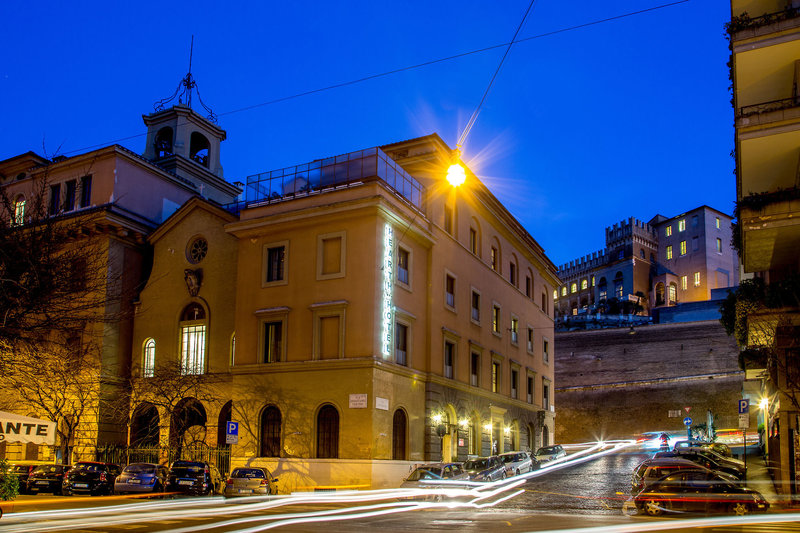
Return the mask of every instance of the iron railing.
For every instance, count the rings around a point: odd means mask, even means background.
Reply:
[[[237,212],[245,208],[321,193],[378,179],[420,211],[425,212],[425,188],[399,165],[377,147],[319,160],[304,164],[249,176],[246,183],[244,200],[224,207],[230,211]]]
[[[800,107],[800,97],[796,96],[791,97],[742,107],[740,107],[736,118],[742,118],[769,112],[793,108]]]
[[[141,462],[159,464],[170,464],[176,460],[204,461],[216,466],[224,474],[230,472],[230,447],[212,447],[199,443],[177,447],[137,447],[113,446],[97,447],[95,460],[123,465]]]
[[[726,23],[726,30],[731,35],[737,32],[747,29],[752,29],[766,26],[770,24],[800,17],[800,8],[790,6],[783,10],[771,13],[766,13],[757,17],[750,17],[747,11],[738,16],[732,18],[730,22]]]

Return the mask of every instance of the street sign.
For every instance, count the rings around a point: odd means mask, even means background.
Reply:
[[[685,417],[683,420],[684,425],[688,427],[689,426],[692,424],[692,419],[689,417]]]
[[[686,406],[688,407],[684,407],[685,410],[687,414],[690,412],[691,408],[691,406]]]
[[[740,399],[738,402],[738,411],[739,415],[745,414],[749,413],[749,399]]]
[[[742,413],[740,414],[739,415],[739,428],[742,429],[748,429],[749,427],[749,413]]]
[[[238,444],[238,428],[239,424],[238,422],[228,421],[226,425],[226,444]]]

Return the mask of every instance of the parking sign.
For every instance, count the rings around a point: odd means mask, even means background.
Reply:
[[[228,421],[226,425],[226,444],[238,444],[238,422]]]
[[[738,411],[739,415],[749,413],[749,399],[740,399],[738,402]]]

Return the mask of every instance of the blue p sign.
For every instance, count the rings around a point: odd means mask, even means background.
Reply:
[[[238,435],[238,422],[234,422],[231,421],[227,422],[227,427],[226,434],[229,435]]]
[[[740,399],[738,403],[738,413],[741,414],[745,414],[749,412],[749,399]]]

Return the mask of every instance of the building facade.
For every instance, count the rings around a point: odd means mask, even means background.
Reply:
[[[759,387],[751,395],[751,406],[760,402],[767,452],[778,490],[784,494],[797,493],[800,423],[799,385],[795,379],[800,331],[800,311],[797,304],[797,280],[800,273],[800,221],[800,190],[797,177],[800,148],[800,101],[798,97],[798,51],[800,47],[800,6],[797,1],[759,0],[731,0],[731,20],[727,28],[730,42],[736,138],[736,184],[739,234],[735,237],[740,250],[743,271],[756,276],[774,297],[756,302],[747,316],[744,342],[740,341],[743,353],[768,354],[767,358],[747,358],[748,374]]]
[[[316,486],[394,486],[412,462],[452,460],[550,444],[554,430],[551,293],[558,280],[542,249],[472,173],[460,189],[443,180],[452,152],[437,135],[386,145],[248,177],[244,200],[223,210],[197,199],[188,203],[150,237],[154,252],[153,271],[138,303],[133,336],[135,374],[150,375],[165,361],[180,361],[185,371],[206,376],[212,394],[204,401],[187,398],[201,415],[193,421],[206,444],[220,445],[226,421],[239,422],[238,442],[230,447],[232,465],[262,463],[281,473],[284,488]],[[159,415],[162,441],[199,434],[188,426],[170,430],[172,414],[144,405],[143,410]]]
[[[738,256],[731,246],[731,217],[707,206],[701,206],[693,210],[670,218],[658,214],[646,223],[633,218],[606,228],[606,248],[600,251],[563,265],[558,270],[563,283],[553,294],[560,322],[564,322],[570,317],[602,311],[609,312],[608,300],[614,298],[619,302],[629,302],[639,304],[638,313],[649,314],[659,308],[675,306],[681,303],[700,302],[710,300],[712,290],[736,286],[738,282]],[[635,306],[627,306],[632,312]],[[624,305],[617,308],[622,312]]]

